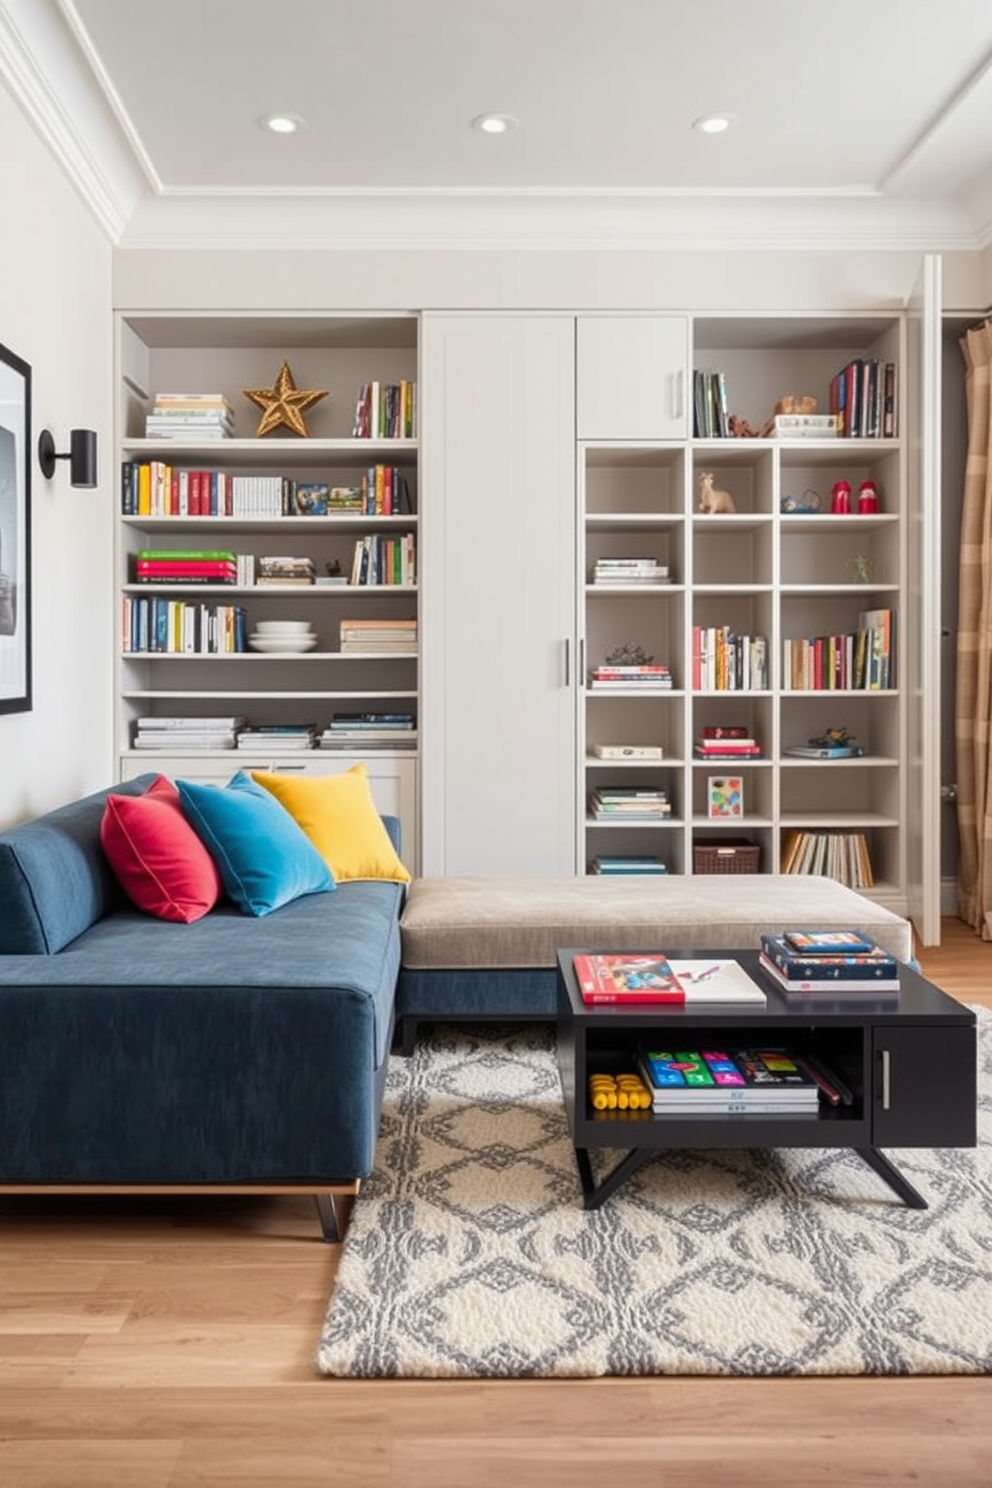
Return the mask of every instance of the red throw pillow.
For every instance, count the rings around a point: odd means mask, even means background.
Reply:
[[[101,822],[101,841],[106,856],[127,897],[141,910],[165,920],[187,923],[200,919],[214,907],[223,891],[218,871],[210,854],[184,816],[176,787],[166,777],[159,775],[145,793],[139,796],[109,794]]]

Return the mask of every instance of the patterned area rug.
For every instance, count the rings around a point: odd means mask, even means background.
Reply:
[[[889,1153],[931,1205],[927,1211],[909,1210],[857,1156],[838,1149],[659,1153],[597,1211],[585,1212],[566,1128],[550,1030],[438,1028],[410,1060],[392,1059],[375,1171],[355,1203],[317,1358],[320,1371],[333,1376],[483,1377],[641,1375],[931,1374],[992,1372],[992,1014],[980,1009],[979,1148]],[[619,1154],[604,1154],[604,1170]]]

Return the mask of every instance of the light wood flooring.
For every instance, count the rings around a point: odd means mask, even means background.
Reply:
[[[338,1253],[319,1239],[314,1207],[309,1199],[28,1199],[0,1197],[0,1484],[5,1488],[182,1488],[205,1484],[236,1488],[380,1488],[549,1488],[633,1484],[677,1488],[730,1484],[737,1488],[815,1488],[820,1485],[898,1485],[950,1488],[992,1486],[992,1378],[748,1380],[654,1379],[553,1382],[331,1381],[315,1374],[314,1354]],[[992,949],[957,920],[946,920],[941,950],[921,956],[925,973],[959,999],[992,1007]]]

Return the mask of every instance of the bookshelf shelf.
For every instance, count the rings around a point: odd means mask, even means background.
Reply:
[[[340,651],[342,621],[412,621],[419,626],[420,595],[417,583],[258,583],[259,564],[271,556],[309,560],[314,579],[338,572],[350,577],[361,545],[378,557],[368,572],[408,577],[419,546],[418,480],[420,453],[417,437],[364,439],[351,434],[361,384],[417,382],[419,325],[416,315],[121,314],[120,313],[116,323],[117,447],[121,475],[116,560],[123,637],[133,614],[149,626],[168,609],[173,645],[184,616],[202,631],[216,610],[234,615],[242,648],[257,622],[305,618],[319,639],[307,653],[119,649],[116,672],[116,748],[122,779],[153,769],[203,780],[227,779],[237,768],[265,766],[254,753],[235,750],[160,752],[133,746],[139,717],[243,715],[250,725],[308,721],[320,734],[337,711],[402,711],[419,716],[419,656],[406,650]],[[419,869],[419,752],[417,747],[386,751],[376,747],[363,756],[356,748],[293,750],[287,768],[313,774],[334,772],[367,757],[378,807],[401,816],[406,866]],[[234,410],[234,438],[146,438],[144,418],[157,394],[179,389],[222,394]],[[259,412],[242,397],[242,388],[268,386],[281,358],[290,361],[299,386],[327,387],[332,395],[307,413],[308,437],[255,438]],[[187,553],[218,550],[238,556],[238,583],[135,582],[138,552],[158,549]],[[300,483],[373,490],[367,509],[293,514]],[[166,467],[157,492],[134,511],[138,467]],[[384,468],[387,487],[406,510],[374,509],[374,466]],[[186,507],[195,509],[202,495],[210,514],[194,515]],[[185,608],[177,621],[171,600]]]

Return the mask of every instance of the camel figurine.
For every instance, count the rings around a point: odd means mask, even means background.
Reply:
[[[698,477],[699,485],[699,503],[698,510],[703,513],[714,514],[733,513],[737,510],[732,495],[727,491],[714,487],[714,476],[712,472],[701,470]]]

